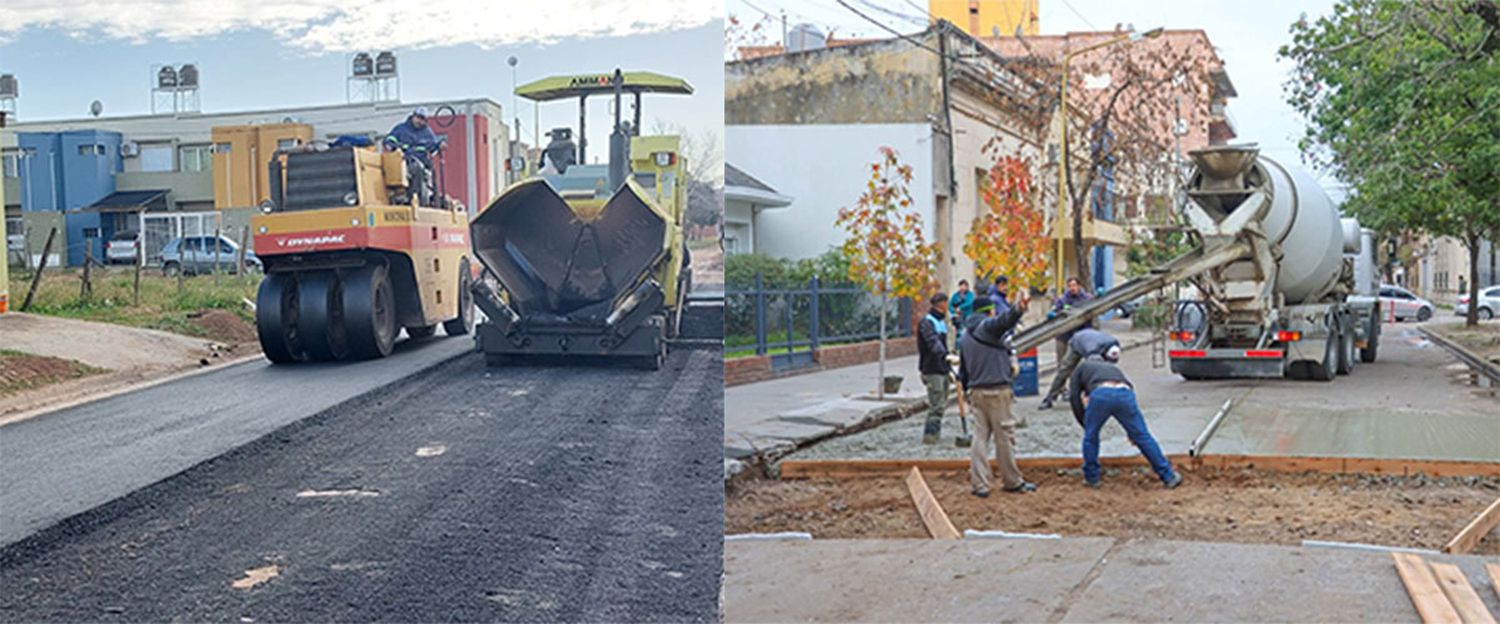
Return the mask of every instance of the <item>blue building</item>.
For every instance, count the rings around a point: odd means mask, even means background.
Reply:
[[[122,171],[121,150],[122,135],[117,132],[90,129],[55,132],[19,133],[17,138],[20,150],[19,171],[22,212],[52,211],[65,213],[67,250],[66,263],[71,266],[82,265],[89,253],[85,248],[92,244],[92,257],[104,259],[104,243],[118,230],[129,226],[123,220],[91,208],[96,202],[116,192],[115,175]]]

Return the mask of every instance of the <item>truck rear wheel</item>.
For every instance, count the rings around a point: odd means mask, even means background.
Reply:
[[[1350,374],[1354,368],[1357,360],[1353,328],[1351,326],[1341,333],[1339,341],[1339,355],[1337,365],[1337,374],[1344,375]]]
[[[274,363],[290,363],[307,360],[307,355],[300,345],[297,331],[298,285],[294,275],[278,273],[267,276],[261,283],[258,290],[256,308],[256,328],[261,347],[268,360]]]
[[[349,351],[343,307],[343,300],[340,278],[334,271],[316,271],[306,273],[299,282],[298,331],[311,359],[321,361],[341,360],[348,356]]]
[[[396,313],[394,293],[386,266],[366,266],[349,273],[343,281],[343,310],[350,355],[359,359],[371,359],[385,357],[392,352],[399,328],[396,323]]]
[[[1380,333],[1381,325],[1377,311],[1369,320],[1369,327],[1367,331],[1367,339],[1366,346],[1360,350],[1360,360],[1365,363],[1372,363],[1376,361],[1380,339]]]
[[[1338,364],[1340,334],[1336,325],[1330,329],[1330,333],[1325,342],[1325,351],[1321,362],[1308,362],[1307,366],[1311,379],[1319,381],[1331,381],[1336,377]]]

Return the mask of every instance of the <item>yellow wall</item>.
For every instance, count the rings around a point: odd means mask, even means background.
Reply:
[[[215,147],[213,156],[214,202],[217,209],[252,207],[269,197],[268,165],[280,139],[296,139],[305,144],[312,138],[312,127],[305,124],[267,124],[248,126],[221,126],[212,128],[212,137]]]
[[[933,18],[946,20],[973,36],[994,36],[998,30],[999,36],[1013,36],[1017,25],[1021,26],[1023,35],[1033,36],[1039,34],[1038,0],[928,0],[929,12]]]

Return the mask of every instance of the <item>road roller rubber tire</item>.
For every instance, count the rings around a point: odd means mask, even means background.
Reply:
[[[297,332],[298,288],[294,274],[275,273],[265,277],[259,286],[256,307],[256,326],[260,344],[267,359],[278,364],[305,361],[308,356],[299,343],[299,336]]]
[[[472,332],[475,324],[475,305],[472,291],[473,283],[472,271],[468,259],[463,259],[460,264],[459,271],[458,316],[442,323],[446,336],[459,336],[466,335]]]
[[[370,359],[386,357],[392,352],[400,328],[396,321],[396,308],[393,288],[386,266],[367,266],[345,274],[342,287],[344,320],[351,358]]]
[[[298,334],[311,359],[317,361],[335,361],[344,359],[350,353],[343,310],[343,301],[340,276],[334,271],[312,271],[303,274],[299,281]]]
[[[411,327],[406,327],[405,330],[409,338],[414,339],[423,339],[431,337],[436,333],[437,325],[432,325]]]

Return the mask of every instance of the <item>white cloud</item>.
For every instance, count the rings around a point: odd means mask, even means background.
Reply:
[[[98,36],[135,42],[160,39],[178,41],[209,37],[228,31],[265,30],[290,46],[316,53],[333,53],[375,48],[415,49],[467,44],[488,48],[504,45],[549,44],[568,39],[588,39],[634,35],[694,27],[722,17],[722,4],[705,0],[385,0],[370,2],[342,0],[110,0],[87,2],[48,0],[5,0],[0,5],[0,42],[31,28],[55,28],[77,38]]]

